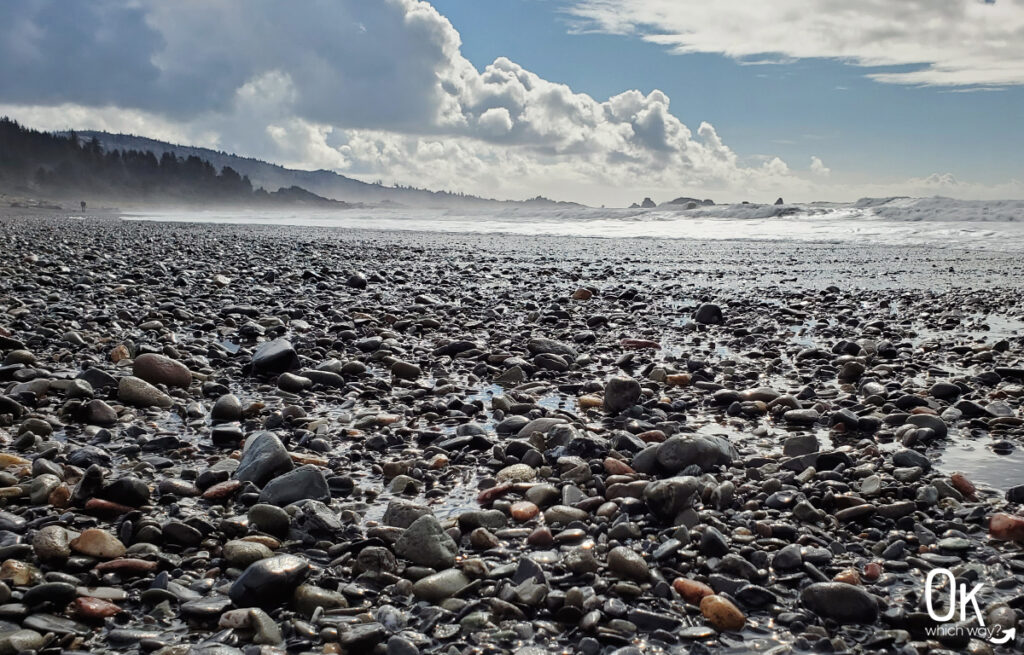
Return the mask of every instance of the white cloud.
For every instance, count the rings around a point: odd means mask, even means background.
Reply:
[[[811,156],[811,163],[809,168],[812,173],[819,176],[826,177],[831,173],[831,169],[824,165],[823,161],[818,156]]]
[[[491,197],[520,198],[539,194],[591,204],[627,204],[648,195],[663,201],[685,194],[719,200],[857,197],[856,188],[822,184],[828,169],[815,157],[809,169],[793,170],[778,156],[739,156],[707,121],[693,131],[674,113],[666,93],[628,90],[602,101],[539,76],[502,56],[480,71],[462,56],[460,34],[432,6],[419,0],[346,0],[297,4],[258,0],[186,0],[173,3],[98,2],[73,13],[73,28],[59,22],[61,3],[0,3],[0,50],[6,57],[4,69],[25,71],[16,77],[0,72],[0,112],[42,129],[79,128],[126,132],[231,151],[305,169],[328,168],[357,178],[468,192]],[[76,62],[47,56],[70,33],[82,37]],[[145,37],[125,39],[114,49],[103,36],[114,26],[138,26]],[[653,17],[671,17],[674,2],[624,1],[626,10],[649,5],[659,9]],[[136,62],[116,72],[117,84],[85,84],[122,60]],[[620,29],[618,24],[601,24],[610,3],[587,2],[600,29]],[[621,29],[640,32],[646,25],[626,23]]]
[[[330,168],[354,176],[503,197],[543,194],[593,203],[624,203],[656,190],[660,196],[769,192],[799,179],[777,158],[746,166],[706,122],[694,134],[670,109],[670,99],[660,91],[626,91],[602,102],[539,76],[502,56],[480,71],[461,55],[461,36],[430,4],[416,0],[353,0],[297,6],[264,0],[187,1],[179,3],[99,4],[80,18],[75,30],[89,35],[102,24],[144,23],[150,38],[129,42],[121,57],[149,62],[128,71],[123,85],[102,87],[87,94],[74,84],[62,90],[65,77],[83,74],[82,64],[50,62],[44,76],[0,91],[4,111],[38,127],[72,127],[126,131],[229,150],[303,168]],[[16,59],[4,64],[8,69],[31,64],[36,56],[65,35],[50,21],[60,8],[46,4],[25,8],[15,3],[2,10],[34,32],[35,54],[7,48]]]
[[[719,53],[748,63],[807,58],[836,58],[862,67],[909,66],[913,69],[872,72],[869,76],[883,83],[950,86],[991,86],[1024,84],[1024,0],[934,0],[894,2],[890,0],[765,0],[754,2],[709,2],[705,0],[576,0],[568,10],[578,21],[577,29],[638,36],[678,53]]]

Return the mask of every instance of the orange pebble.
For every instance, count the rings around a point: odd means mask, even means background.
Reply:
[[[606,472],[612,475],[627,475],[635,473],[634,469],[621,460],[611,457],[607,457],[604,461],[604,467]]]
[[[713,589],[707,585],[698,581],[685,578],[677,578],[673,583],[674,589],[681,595],[686,602],[696,605],[700,603],[703,598],[714,594]]]
[[[528,501],[520,501],[512,504],[510,510],[511,516],[516,520],[522,522],[528,521],[534,518],[539,513],[539,509],[537,505]]]

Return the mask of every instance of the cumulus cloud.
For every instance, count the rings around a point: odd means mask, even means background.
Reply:
[[[911,67],[870,72],[868,76],[885,83],[959,87],[1017,85],[1024,83],[1024,0],[935,0],[904,2],[885,0],[761,0],[757,2],[708,2],[704,0],[574,0],[568,11],[578,22],[577,29],[638,36],[678,53],[718,53],[746,62],[771,61],[806,58],[833,58],[866,67]]]
[[[602,101],[541,77],[502,56],[480,71],[462,56],[460,34],[430,4],[417,0],[325,0],[297,5],[269,0],[234,0],[76,4],[62,16],[63,3],[0,4],[0,47],[5,58],[0,87],[0,109],[38,127],[61,129],[71,127],[127,131],[262,157],[301,168],[329,168],[355,176],[501,196],[542,193],[596,203],[622,201],[642,192],[708,194],[765,189],[767,194],[795,176],[780,159],[744,163],[706,122],[694,133],[671,111],[669,98],[660,91],[627,91]]]
[[[77,128],[127,132],[230,151],[305,169],[328,168],[354,177],[509,198],[540,194],[594,204],[624,204],[648,195],[661,199],[690,194],[719,199],[772,199],[780,194],[828,197],[817,184],[828,170],[816,157],[809,170],[795,171],[776,156],[738,156],[709,122],[698,123],[695,133],[678,117],[666,93],[627,90],[603,101],[543,78],[502,56],[480,71],[462,56],[460,34],[429,4],[420,0],[315,0],[297,5],[270,0],[205,0],[66,3],[44,0],[32,3],[0,2],[0,111],[43,129]],[[579,15],[604,29],[642,30],[647,24],[602,24],[601,2],[577,4]],[[656,16],[669,16],[672,3],[664,2]],[[622,6],[634,9],[647,3],[628,0]]]
[[[832,170],[826,166],[820,158],[816,156],[811,156],[811,163],[809,168],[812,173],[819,176],[825,177],[829,175]]]

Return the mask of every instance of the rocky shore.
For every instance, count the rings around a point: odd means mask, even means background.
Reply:
[[[961,251],[809,244],[531,238],[136,222],[11,215],[0,220],[0,653],[389,653],[860,653],[1020,653],[1024,635],[1003,638],[1024,618],[1024,458],[1024,305],[1018,256]],[[976,593],[988,636],[930,618],[924,579],[934,569],[947,569]],[[949,587],[934,594],[932,608],[945,615]]]

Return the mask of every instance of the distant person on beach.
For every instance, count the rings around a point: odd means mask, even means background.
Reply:
[[[80,201],[81,212],[84,213],[86,210],[86,201],[82,200],[84,201]]]

